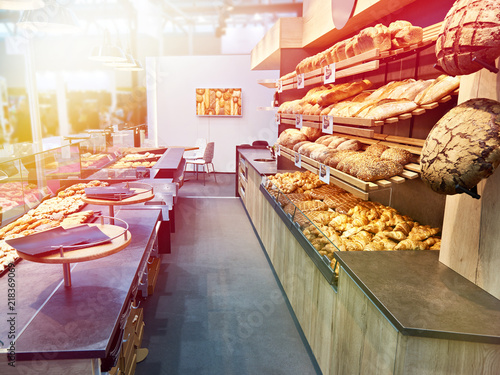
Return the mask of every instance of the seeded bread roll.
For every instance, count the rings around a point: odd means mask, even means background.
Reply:
[[[420,165],[422,172],[421,179],[435,192],[452,195],[461,192],[456,190],[457,185],[466,189],[470,189],[477,185],[481,180],[490,176],[500,163],[500,102],[488,99],[477,98],[469,100],[453,108],[439,120],[430,132],[422,149]]]
[[[500,56],[500,16],[498,0],[457,0],[447,14],[436,42],[436,56],[439,64],[449,75],[461,75],[473,73],[483,68],[483,66],[473,61],[473,58],[478,58],[494,66],[495,59]]]
[[[380,155],[381,159],[387,160],[391,160],[398,163],[402,165],[405,165],[411,162],[413,158],[413,154],[408,151],[400,148],[395,147],[391,147],[386,150]]]

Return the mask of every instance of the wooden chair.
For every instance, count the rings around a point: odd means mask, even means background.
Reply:
[[[191,164],[195,168],[197,180],[198,178],[198,166],[203,166],[203,172],[206,172],[207,174],[214,173],[214,178],[216,183],[216,176],[214,166],[212,161],[214,154],[214,142],[209,142],[206,147],[202,158],[192,159],[186,160],[185,171],[187,166]],[[205,184],[205,173],[204,175],[204,186]],[[210,165],[212,169],[212,172],[210,172]]]

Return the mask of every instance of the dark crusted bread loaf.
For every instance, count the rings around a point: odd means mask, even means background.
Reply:
[[[500,102],[488,99],[471,99],[453,108],[439,120],[430,132],[422,149],[420,166],[422,171],[421,178],[431,189],[439,193],[452,195],[461,192],[456,190],[456,185],[469,189],[473,188],[483,179],[491,175],[500,162]]]
[[[461,75],[473,73],[481,69],[481,65],[471,60],[475,57],[481,59],[490,64],[494,65],[494,61],[500,54],[500,5],[498,0],[457,0],[446,16],[436,43],[436,55],[440,66],[450,75]]]

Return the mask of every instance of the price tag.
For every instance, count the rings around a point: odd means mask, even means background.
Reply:
[[[324,82],[325,84],[330,83],[335,83],[335,78],[336,70],[335,63],[333,63],[329,65],[328,64],[325,68],[324,66]]]
[[[37,205],[39,203],[39,199],[33,193],[29,193],[31,194],[25,195],[24,199],[25,203],[30,209]]]
[[[295,159],[294,164],[299,168],[301,168],[301,153],[300,155],[297,151],[295,154]]]
[[[280,145],[276,145],[276,151],[275,149],[276,156],[280,156],[281,155],[280,150]]]
[[[303,125],[303,121],[302,116],[301,114],[296,114],[295,117],[295,126],[297,129],[301,129]]]
[[[283,89],[283,82],[282,80],[278,80],[277,83],[277,89],[278,93],[282,93]]]
[[[47,196],[52,194],[52,190],[47,186],[44,186],[41,191],[44,196]]]
[[[322,132],[329,134],[333,134],[333,117],[331,116],[322,116]]]
[[[280,113],[276,113],[275,116],[275,121],[276,125],[279,125],[281,121],[280,117]]]
[[[301,89],[304,88],[304,73],[302,73],[297,75],[297,89]]]
[[[319,167],[318,172],[319,178],[322,182],[329,183],[330,181],[330,167],[323,164],[319,164]]]

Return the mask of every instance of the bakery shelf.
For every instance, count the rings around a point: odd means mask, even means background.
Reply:
[[[424,28],[423,42],[403,48],[381,52],[377,49],[371,50],[336,63],[335,64],[335,79],[339,79],[348,77],[372,71],[379,69],[380,62],[387,59],[399,58],[408,53],[413,53],[430,46],[434,44],[439,34],[442,22]],[[324,83],[324,72],[325,66],[306,73],[304,73],[304,87],[320,84]],[[283,91],[297,89],[297,76],[282,81],[281,90]]]
[[[307,126],[317,128],[321,127],[323,117],[333,117],[333,124],[366,128],[374,128],[386,125],[393,125],[405,120],[411,119],[413,117],[423,115],[428,110],[436,109],[441,104],[449,102],[453,96],[457,96],[460,90],[456,90],[450,94],[443,97],[435,102],[421,106],[409,112],[401,114],[397,116],[387,118],[383,120],[377,120],[365,118],[353,117],[324,116],[318,115],[290,114],[277,113],[280,117],[280,122],[284,124],[295,125],[297,116],[302,116],[302,122],[303,126]]]
[[[334,168],[330,167],[330,183],[334,185],[338,186],[351,193],[357,197],[365,200],[369,199],[370,193],[381,189],[390,188],[395,184],[401,184],[408,180],[419,178],[419,173],[416,172],[416,168],[417,164],[413,163],[409,169],[408,164],[401,174],[392,177],[371,182],[364,181]],[[301,155],[301,167],[315,174],[319,174],[319,167],[320,163],[308,157]],[[280,155],[293,162],[295,161],[295,156],[296,152],[286,147],[280,146]]]

